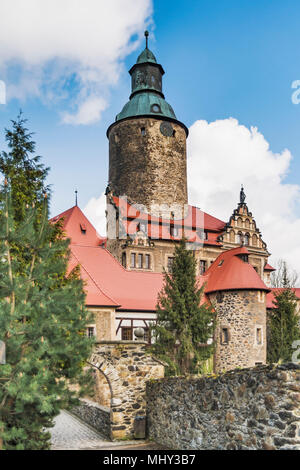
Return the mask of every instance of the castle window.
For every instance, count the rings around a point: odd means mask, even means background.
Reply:
[[[146,132],[145,127],[142,127],[141,130],[141,135],[144,136],[145,136]]]
[[[132,328],[130,327],[122,327],[121,330],[121,339],[125,341],[131,341],[132,339]]]
[[[126,252],[123,252],[122,255],[122,266],[126,268]]]
[[[169,273],[172,273],[172,269],[174,258],[172,257],[168,257],[167,265],[167,269]]]
[[[229,342],[229,329],[227,328],[222,328],[221,333],[221,344],[228,344]]]
[[[150,269],[150,256],[151,255],[147,254],[145,256],[145,269]]]
[[[135,253],[131,253],[131,268],[135,268],[136,266],[136,255]]]
[[[258,345],[262,345],[262,329],[261,327],[257,327],[256,330],[256,344]]]
[[[200,260],[200,275],[203,275],[205,273],[206,269],[206,261],[204,260]]]
[[[87,336],[90,338],[95,336],[95,328],[93,327],[88,327],[87,330]]]
[[[248,233],[244,236],[244,243],[247,247],[249,245],[250,237]]]
[[[236,243],[240,245],[242,244],[243,236],[243,235],[240,231],[237,235]]]
[[[138,268],[141,269],[143,268],[143,254],[138,254]]]
[[[177,131],[173,130],[172,136],[175,137],[176,133],[176,132]]]
[[[252,241],[253,246],[257,246],[257,243],[258,239],[256,234],[253,234]]]

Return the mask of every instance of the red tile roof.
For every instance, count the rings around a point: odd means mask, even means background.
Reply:
[[[59,220],[64,219],[63,224],[64,231],[66,232],[67,237],[71,239],[71,244],[77,244],[85,246],[98,246],[104,243],[107,240],[99,235],[94,227],[86,217],[78,206],[74,206],[68,210],[63,212],[57,216],[50,219],[50,222],[55,223]]]
[[[240,255],[248,255],[249,253],[246,247],[242,246],[225,252],[219,255],[206,272],[207,280],[205,291],[207,293],[218,291],[231,290],[255,290],[270,291],[267,287],[251,264],[242,260]]]
[[[70,249],[71,253],[69,264],[69,272],[77,265],[81,265],[81,277],[85,281],[86,299],[86,305],[91,306],[113,307],[119,310],[140,311],[156,311],[158,293],[162,290],[164,279],[163,274],[143,271],[130,271],[125,269],[110,253],[103,245],[104,239],[99,236],[94,228],[79,208],[76,206],[51,219],[52,223],[64,216],[64,227],[67,237],[71,239]],[[199,286],[206,282],[204,301],[209,302],[209,298],[206,294],[217,290],[248,289],[268,290],[253,267],[239,258],[240,254],[249,254],[245,246],[222,253],[215,261],[204,275],[198,278]],[[83,224],[86,230],[85,234],[81,232]]]
[[[276,292],[280,292],[284,290],[283,288],[271,288],[271,290],[267,295],[267,308],[270,309],[275,308],[275,303],[274,305],[275,298],[275,294]],[[294,288],[292,289],[298,299],[300,300],[300,288]]]
[[[119,197],[113,196],[113,202],[119,210],[122,217],[122,221],[126,234],[133,235],[137,232],[139,222],[146,222],[148,236],[153,239],[174,240],[181,240],[184,231],[185,236],[189,242],[210,245],[222,246],[217,238],[224,229],[226,223],[202,211],[198,208],[190,205],[188,207],[188,213],[184,219],[165,219],[161,217],[157,217],[141,211],[135,206],[128,203],[126,199]],[[170,234],[170,226],[174,226],[178,228],[178,234],[174,236]],[[201,238],[201,230],[207,232],[208,238],[206,241]]]

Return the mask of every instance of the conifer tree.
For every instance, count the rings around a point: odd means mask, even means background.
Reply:
[[[292,346],[294,341],[299,340],[300,338],[299,318],[296,312],[297,303],[297,299],[292,289],[290,288],[286,288],[282,290],[275,291],[275,307],[268,316],[268,331],[267,358],[269,363],[276,363],[280,361],[285,362],[291,362],[294,350]]]
[[[157,309],[157,323],[152,328],[154,343],[151,349],[155,355],[165,361],[168,365],[166,373],[170,375],[197,373],[201,372],[205,361],[210,358],[213,352],[213,343],[208,344],[213,337],[215,322],[214,313],[211,307],[202,302],[204,287],[199,287],[196,275],[196,262],[191,250],[186,250],[186,240],[182,239],[176,248],[172,265],[172,273],[164,273],[164,287],[159,295]]]
[[[44,203],[44,193],[49,194],[49,188],[46,183],[46,179],[49,169],[44,166],[41,162],[41,156],[34,155],[36,143],[32,140],[33,133],[28,132],[26,125],[27,119],[23,118],[23,114],[21,110],[16,120],[11,120],[12,125],[12,129],[5,129],[5,138],[9,149],[8,153],[4,151],[0,153],[0,171],[6,179],[11,189],[11,201],[14,212],[14,221],[16,224],[21,223],[26,215],[26,207],[34,205],[42,212]]]
[[[48,221],[48,211],[46,199],[42,211],[39,215],[37,209],[27,208],[24,214],[24,220],[16,226],[13,208],[13,196],[8,185],[3,188],[0,216],[0,339],[6,343],[6,365],[0,365],[0,446],[5,449],[49,449],[49,432],[44,431],[53,425],[53,419],[61,409],[76,404],[78,395],[84,391],[84,385],[90,383],[83,368],[91,350],[91,342],[85,333],[88,315],[85,305],[85,297],[81,280],[74,276],[66,282],[60,282],[66,275],[69,252],[68,247],[69,242],[61,237],[52,241],[55,228]],[[21,243],[27,253],[28,264],[20,266],[22,260],[15,254],[14,246]],[[79,392],[72,391],[71,384],[80,384]]]

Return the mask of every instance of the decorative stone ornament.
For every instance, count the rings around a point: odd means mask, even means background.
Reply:
[[[142,328],[138,328],[134,330],[134,334],[137,339],[142,339],[144,336],[144,329]]]

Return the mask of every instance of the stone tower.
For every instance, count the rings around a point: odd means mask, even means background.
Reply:
[[[215,350],[214,365],[215,371],[219,373],[230,369],[252,367],[266,362],[266,294],[268,289],[254,268],[249,262],[249,250],[243,246],[238,248],[230,250],[219,255],[207,272],[206,293],[216,312]]]
[[[127,196],[128,202],[132,204],[143,204],[148,212],[153,206],[163,204],[184,206],[187,202],[186,149],[186,140],[188,133],[186,126],[178,121],[172,107],[165,101],[162,89],[162,78],[164,71],[161,65],[157,63],[155,56],[148,48],[148,33],[145,31],[146,41],[146,47],[130,70],[132,85],[132,92],[128,102],[117,116],[115,122],[106,130],[109,141],[109,189],[115,196]]]

